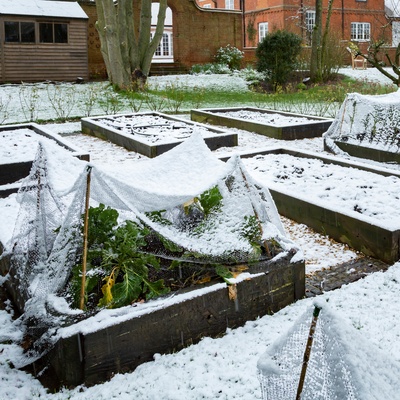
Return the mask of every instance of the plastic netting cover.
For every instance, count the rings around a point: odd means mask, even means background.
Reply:
[[[325,142],[332,152],[339,154],[346,154],[335,144],[335,140],[371,146],[379,146],[389,151],[399,152],[400,147],[400,90],[389,94],[381,95],[364,95],[357,93],[348,93],[333,122],[327,132],[324,133]]]
[[[355,393],[355,388],[352,383],[351,370],[346,362],[346,355],[344,350],[341,346],[340,332],[334,332],[328,315],[322,310],[317,323],[308,364],[307,371],[301,398],[313,400],[346,400],[358,399]],[[296,399],[297,392],[302,366],[304,353],[310,330],[312,311],[304,314],[297,322],[289,334],[275,344],[258,362],[259,375],[264,400],[277,400]]]
[[[121,220],[129,219],[147,227],[180,248],[184,253],[194,255],[191,260],[200,263],[235,261],[242,263],[254,259],[254,249],[246,234],[250,220],[257,221],[262,234],[262,240],[272,239],[281,245],[282,251],[289,250],[294,246],[285,236],[275,205],[267,189],[255,184],[244,168],[239,157],[234,156],[226,164],[215,158],[200,136],[194,135],[181,145],[153,160],[134,164],[133,168],[117,177],[82,162],[75,182],[69,192],[56,194],[47,173],[47,157],[41,146],[30,174],[23,184],[20,191],[21,207],[13,239],[12,259],[14,276],[18,277],[20,288],[27,302],[26,313],[37,316],[38,312],[44,312],[44,305],[48,295],[61,293],[82,251],[82,232],[84,207],[86,195],[90,192],[90,206],[103,205],[118,210]],[[216,190],[220,199],[218,207],[207,215],[187,214],[184,203],[196,203],[197,197],[211,189]],[[150,215],[155,211],[163,216],[161,222]],[[152,251],[161,256],[167,251],[161,247]],[[90,172],[90,184],[88,193],[88,176]]]
[[[383,352],[366,340],[356,328],[343,321],[339,314],[330,308],[325,301],[316,301],[322,308],[318,318],[314,335],[303,388],[300,399],[307,400],[378,400],[386,398],[394,398],[398,391],[398,382],[392,371],[397,368],[395,361],[391,359],[390,353]],[[263,400],[280,400],[295,399],[297,392],[307,340],[309,336],[313,312],[311,308],[296,321],[291,329],[269,348],[260,358],[257,365]]]

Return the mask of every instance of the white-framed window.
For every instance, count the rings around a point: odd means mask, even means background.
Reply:
[[[234,9],[234,0],[225,0],[225,9]]]
[[[351,25],[351,40],[354,41],[369,41],[371,36],[371,34],[370,23],[352,22]]]
[[[259,24],[258,30],[259,32],[259,42],[263,41],[263,40],[268,33],[268,22],[262,22],[260,23]]]
[[[313,10],[307,10],[305,13],[305,22],[306,28],[308,32],[312,32],[315,25],[316,12]]]
[[[206,4],[202,7],[205,8],[211,8],[211,4]]]
[[[161,40],[154,54],[155,58],[169,57],[173,55],[172,46],[172,37],[171,33],[167,32],[164,32]]]

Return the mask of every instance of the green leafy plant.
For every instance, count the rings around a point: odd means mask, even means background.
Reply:
[[[112,308],[127,305],[141,299],[147,300],[159,296],[168,292],[168,290],[164,285],[164,281],[161,279],[154,282],[149,279],[149,268],[159,269],[159,262],[155,256],[141,252],[141,249],[146,246],[145,236],[149,234],[148,230],[131,221],[126,221],[123,225],[119,226],[114,232],[114,237],[106,243],[102,255],[102,266],[108,274],[102,279],[104,283],[101,289],[104,296],[99,300],[99,306],[103,306]]]
[[[153,255],[145,253],[143,249],[147,246],[146,237],[150,234],[150,230],[132,221],[126,221],[118,226],[118,211],[100,204],[98,208],[90,208],[89,214],[87,270],[86,289],[86,297],[89,305],[112,308],[128,305],[139,300],[147,300],[166,293],[170,290],[164,286],[163,280],[152,281],[149,277],[150,269],[159,270],[160,266],[158,259]],[[78,299],[80,288],[80,279],[81,264],[79,263],[73,269],[73,275],[71,285],[72,294],[76,304]]]

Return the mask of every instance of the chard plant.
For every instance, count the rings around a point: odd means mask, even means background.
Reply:
[[[146,300],[167,293],[169,289],[165,287],[163,280],[152,281],[149,277],[149,271],[153,269],[157,270],[161,267],[156,257],[143,251],[147,243],[145,238],[149,235],[149,230],[131,221],[126,221],[122,224],[118,225],[118,211],[100,204],[98,208],[90,208],[89,213],[87,272],[86,287],[86,303],[88,307],[100,307],[115,308],[131,304],[140,300]],[[77,305],[80,291],[80,280],[81,262],[73,268],[73,275],[70,287],[75,306]]]

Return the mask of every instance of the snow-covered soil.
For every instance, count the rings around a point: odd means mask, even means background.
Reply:
[[[186,139],[192,135],[194,131],[200,133],[203,138],[214,136],[216,133],[204,126],[198,124],[194,124],[167,118],[161,115],[153,114],[133,115],[115,116],[104,118],[96,118],[91,121],[106,128],[110,127],[126,134],[132,135],[133,137],[138,138],[142,141],[152,144],[156,144],[169,143],[174,141]]]
[[[297,157],[287,154],[268,154],[243,159],[244,164],[256,179],[272,189],[281,190],[288,194],[300,198],[336,211],[362,218],[366,217],[369,222],[394,229],[399,229],[400,219],[393,219],[393,215],[397,213],[400,190],[400,178],[396,176],[385,177],[368,171],[325,163],[320,159]],[[357,216],[354,212],[362,215]]]
[[[291,116],[285,115],[278,113],[265,113],[251,110],[247,110],[236,110],[219,112],[217,111],[212,113],[225,117],[248,120],[255,122],[278,127],[307,124],[311,121],[315,121],[315,119],[297,116]]]
[[[257,377],[257,362],[267,348],[286,335],[303,313],[308,312],[311,319],[313,299],[305,299],[287,307],[274,315],[249,322],[243,327],[228,331],[224,337],[217,339],[204,338],[199,344],[191,346],[175,354],[154,356],[154,361],[141,365],[133,373],[116,375],[108,382],[89,388],[64,389],[59,394],[48,393],[39,382],[25,372],[14,369],[12,365],[21,355],[23,350],[17,343],[23,337],[18,324],[12,321],[12,314],[0,310],[0,399],[62,399],[83,400],[115,398],[121,400],[135,399],[144,400],[237,399],[246,400],[261,399],[260,383]],[[321,296],[318,303],[330,300],[327,304],[343,328],[342,344],[348,351],[349,369],[371,390],[361,400],[400,400],[398,381],[400,370],[400,315],[398,307],[400,300],[400,264],[396,263],[387,272],[375,273],[362,280]],[[339,244],[333,243],[323,236],[313,234],[306,227],[284,220],[285,228],[294,239],[303,249],[309,270],[324,268],[358,256],[356,253]],[[140,162],[144,157],[120,148],[112,144],[78,134],[67,137],[73,144],[91,153],[92,162],[118,171],[133,163]],[[234,130],[239,133],[239,145],[237,149],[219,149],[217,154],[277,146],[280,141],[247,132]],[[244,89],[243,81],[232,79],[228,84],[228,78],[187,77],[187,85],[194,88],[209,83]],[[293,149],[323,152],[322,138],[293,141],[290,145]],[[362,79],[378,79],[382,76],[373,69],[354,71],[348,68],[344,72]],[[67,136],[79,130],[79,122],[73,124],[49,125],[46,127]],[[162,85],[180,78],[174,77],[154,78],[152,84]],[[16,121],[21,121],[20,106],[15,103],[10,108]],[[1,220],[1,230],[12,229],[11,223]],[[392,215],[393,221],[399,221],[400,217],[394,208]],[[9,86],[7,90],[13,97],[13,101],[19,97],[15,93]],[[399,199],[387,200],[396,206]],[[48,106],[43,115],[52,114]]]

